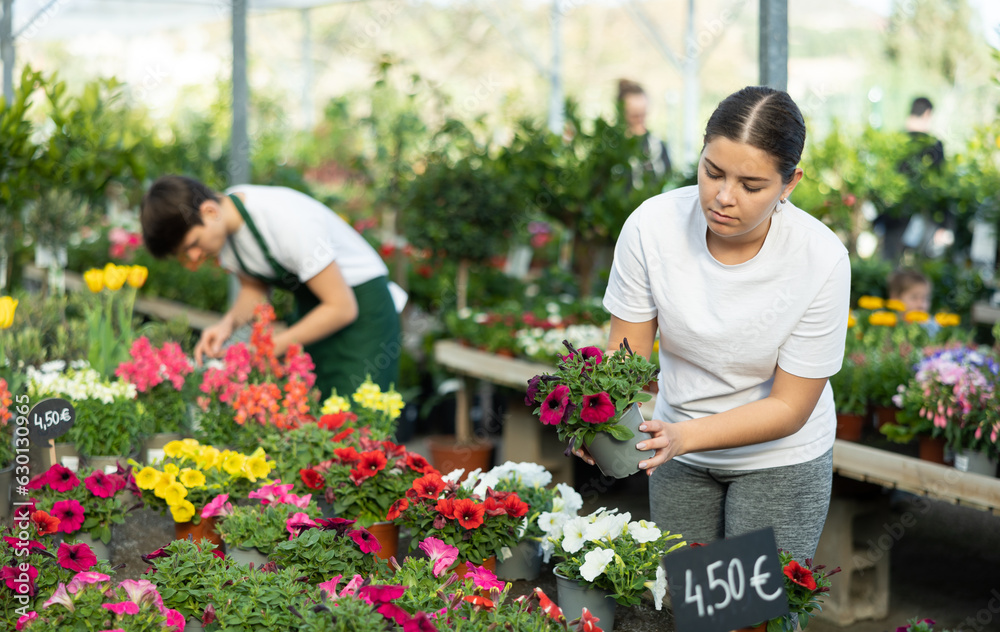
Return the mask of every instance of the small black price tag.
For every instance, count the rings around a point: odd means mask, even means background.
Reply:
[[[702,547],[694,547],[677,551],[663,558],[668,580],[677,632],[728,632],[737,628],[751,626],[789,613],[784,578],[777,552],[773,529],[768,528],[738,537],[717,541]]]
[[[29,411],[28,418],[29,435],[36,440],[46,440],[56,438],[66,433],[75,422],[75,409],[69,401],[61,398],[49,398],[38,403]]]

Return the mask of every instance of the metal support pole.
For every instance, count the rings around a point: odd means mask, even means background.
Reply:
[[[779,90],[787,90],[788,72],[788,9],[787,0],[760,0],[759,49],[760,84]]]
[[[3,14],[0,20],[0,60],[3,66],[3,95],[8,107],[12,102],[14,97],[13,86],[13,74],[15,59],[15,53],[13,33],[13,17],[12,10],[13,0],[3,0]]]
[[[309,8],[301,9],[301,19],[303,32],[302,47],[302,60],[303,68],[301,105],[302,109],[302,128],[311,131],[315,124],[313,93],[312,87],[314,82],[314,65],[312,51],[311,28],[311,13]]]
[[[684,121],[683,144],[683,160],[685,165],[692,165],[697,161],[700,150],[699,139],[700,132],[699,115],[700,88],[699,73],[699,63],[700,51],[695,30],[695,0],[688,0],[688,12],[685,35],[685,53],[682,59],[683,93],[683,117]]]
[[[229,173],[229,185],[249,183],[251,174],[249,157],[250,145],[248,133],[248,96],[246,45],[247,33],[247,0],[232,0],[232,29],[233,51],[232,86],[233,95],[232,104],[233,119],[232,123],[230,164]]]
[[[560,0],[552,0],[551,17],[552,60],[550,70],[550,82],[551,86],[549,103],[548,128],[555,134],[562,135],[564,124],[564,99],[561,70],[562,42],[561,34],[562,12],[560,5]]]

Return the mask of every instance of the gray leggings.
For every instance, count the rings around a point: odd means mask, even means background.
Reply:
[[[802,464],[756,470],[727,470],[696,467],[671,460],[657,468],[650,480],[649,495],[652,520],[660,527],[682,535],[687,542],[707,543],[722,538],[740,535],[767,527],[773,527],[778,547],[787,550],[800,562],[814,556],[829,508],[832,480],[832,449],[820,457]]]

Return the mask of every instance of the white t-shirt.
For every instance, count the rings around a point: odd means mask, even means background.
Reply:
[[[847,250],[828,227],[788,202],[773,217],[764,243],[755,257],[739,265],[723,265],[710,254],[706,240],[707,223],[694,185],[650,198],[627,219],[617,244],[604,305],[610,313],[627,322],[643,322],[657,317],[660,340],[659,356],[661,369],[654,419],[674,422],[720,413],[769,396],[777,365],[795,376],[825,379],[839,371],[843,358],[849,309],[850,267]],[[724,469],[757,469],[802,463],[819,457],[834,445],[836,421],[831,387],[827,384],[809,420],[799,431],[787,437],[766,443],[678,456],[679,461],[693,465]]]
[[[348,286],[355,287],[375,278],[388,275],[387,267],[377,253],[363,237],[333,211],[321,203],[302,193],[289,188],[252,185],[239,185],[228,189],[225,193],[244,193],[244,205],[275,260],[305,284],[335,260]],[[270,278],[278,276],[266,259],[246,222],[230,237],[250,272]],[[228,240],[220,254],[220,265],[227,270],[238,272],[242,271]]]

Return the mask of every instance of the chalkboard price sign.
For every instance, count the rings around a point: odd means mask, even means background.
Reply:
[[[737,628],[751,626],[787,614],[788,606],[783,573],[779,562],[773,530],[769,528],[760,531],[698,547],[677,551],[663,558],[673,605],[677,632],[728,632]]]
[[[36,439],[54,439],[66,433],[75,421],[75,409],[69,401],[61,398],[49,398],[38,403],[29,411],[28,418],[29,435]]]

